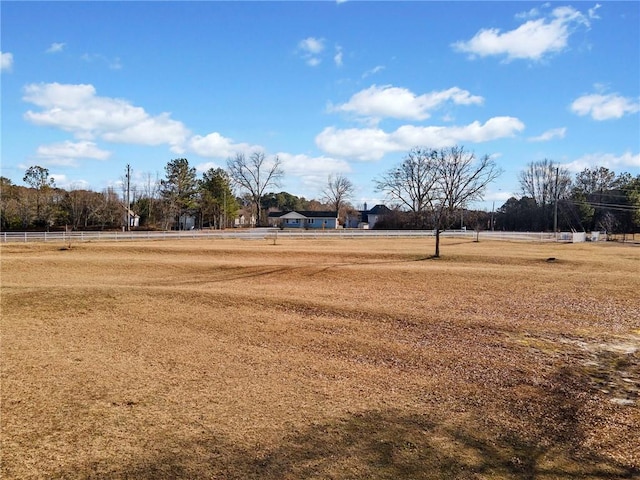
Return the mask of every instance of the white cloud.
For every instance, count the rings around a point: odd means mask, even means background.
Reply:
[[[500,202],[504,203],[515,195],[512,192],[499,190],[498,191],[494,190],[488,190],[484,197],[484,201],[487,202],[491,201],[494,202]],[[494,206],[494,208],[499,208],[499,204]]]
[[[64,49],[66,45],[65,43],[59,43],[53,42],[50,46],[46,51],[46,53],[58,53],[64,50]]]
[[[25,94],[23,100],[34,104],[41,107],[72,108],[94,97],[96,92],[94,87],[89,84],[65,84],[53,83],[47,84],[41,83],[39,84],[30,84],[24,87]]]
[[[95,143],[87,141],[76,142],[66,141],[64,142],[39,146],[37,150],[37,156],[44,164],[51,165],[56,165],[73,166],[77,165],[78,159],[87,159],[106,160],[111,156],[111,152],[99,149]]]
[[[364,161],[378,160],[388,153],[399,151],[405,151],[417,145],[421,145],[431,148],[440,148],[466,142],[479,143],[513,136],[524,129],[524,125],[519,119],[512,117],[494,117],[482,124],[477,121],[465,126],[455,126],[451,127],[435,126],[420,127],[409,125],[402,126],[393,132],[388,133],[379,128],[349,129],[337,129],[333,127],[326,127],[316,138],[316,145],[328,154]]]
[[[327,127],[321,133],[317,135],[315,140],[318,147],[327,153],[341,157],[353,158],[360,161],[378,160],[386,154],[390,152],[402,150],[402,147],[395,143],[392,138],[392,134],[389,134],[378,128],[370,128],[360,129],[356,128],[348,129],[337,129],[334,127]]]
[[[312,157],[304,154],[293,154],[281,152],[277,154],[288,177],[295,177],[301,184],[301,192],[312,192],[318,189],[318,185],[325,185],[329,174],[336,173],[348,173],[352,170],[346,161],[325,156]]]
[[[594,19],[599,19],[601,18],[597,15],[597,11],[602,5],[600,4],[596,4],[592,9],[591,7],[588,11],[588,14],[589,18]]]
[[[609,153],[595,153],[585,155],[569,163],[563,164],[563,166],[572,172],[580,172],[587,168],[605,167],[614,170],[619,170],[629,168],[640,168],[640,153],[634,154],[628,151],[620,155]]]
[[[297,176],[313,175],[315,176],[320,175],[325,178],[331,172],[346,173],[351,171],[349,164],[343,160],[324,156],[312,157],[302,154],[293,154],[281,152],[276,154],[282,162],[284,170],[289,174]]]
[[[457,51],[468,53],[472,56],[506,56],[507,60],[520,59],[540,60],[547,55],[563,51],[567,48],[569,37],[578,26],[590,26],[589,18],[596,18],[594,9],[590,10],[588,16],[571,7],[558,7],[553,9],[548,17],[527,21],[512,31],[502,32],[497,28],[481,29],[471,40],[455,42],[452,46]],[[536,11],[530,11],[529,14],[536,14]]]
[[[405,146],[424,145],[436,148],[446,147],[465,142],[479,143],[513,136],[524,129],[524,125],[519,119],[512,117],[494,117],[482,124],[476,121],[464,126],[441,127],[437,126],[419,127],[407,125],[399,128],[394,134]]]
[[[544,132],[540,135],[535,137],[530,137],[528,141],[535,142],[540,142],[549,141],[555,139],[561,139],[565,137],[566,133],[566,127],[557,128],[548,130]]]
[[[115,143],[140,144],[153,146],[165,144],[169,143],[177,154],[183,151],[180,147],[185,140],[188,132],[185,127],[181,122],[171,119],[169,113],[163,113],[154,117],[148,116],[142,120],[128,127],[118,130],[106,132],[101,136],[104,140]]]
[[[318,39],[313,37],[309,37],[299,42],[299,46],[300,50],[307,52],[311,54],[317,54],[321,53],[324,49],[324,39]]]
[[[341,67],[343,64],[343,54],[342,47],[338,46],[336,46],[336,53],[334,56],[334,62],[336,66]]]
[[[308,37],[298,42],[296,52],[305,62],[309,66],[315,67],[321,64],[327,53],[326,50],[326,41],[324,38]],[[338,67],[342,67],[344,60],[344,54],[342,46],[336,44],[332,62]]]
[[[120,70],[123,66],[121,61],[119,57],[111,59],[101,54],[92,54],[86,53],[81,56],[81,59],[89,63],[96,62],[100,62],[107,65],[109,69],[116,70]]]
[[[226,168],[226,165],[219,164],[215,162],[205,162],[199,164],[195,166],[197,172],[202,173],[206,172],[211,169],[224,168],[222,169]]]
[[[386,68],[386,67],[382,65],[378,65],[373,68],[363,73],[362,76],[363,79],[367,77],[378,73]]]
[[[5,72],[9,72],[12,70],[13,64],[13,56],[11,53],[5,52],[1,52],[0,50],[0,71]]]
[[[56,182],[59,187],[63,188],[68,191],[81,190],[90,190],[91,188],[90,183],[84,180],[75,180],[67,184],[66,181],[66,176],[65,179],[65,185],[61,185],[61,182]]]
[[[79,190],[91,190],[95,191],[89,182],[83,179],[69,179],[66,174],[52,172],[50,175],[54,180],[56,187],[61,188],[69,192]],[[120,190],[122,182],[116,182],[111,185],[115,186]]]
[[[640,111],[640,99],[625,98],[617,94],[592,94],[579,97],[571,104],[571,111],[581,116],[589,115],[595,120],[600,120],[617,119],[627,114],[631,114]]]
[[[187,142],[187,149],[198,155],[207,158],[229,158],[234,156],[238,153],[242,153],[248,155],[256,151],[264,151],[263,147],[252,145],[245,143],[236,143],[231,139],[223,136],[216,131],[205,136],[195,135]]]
[[[308,37],[308,38],[301,40],[298,44],[298,50],[301,56],[309,66],[318,66],[321,62],[320,54],[325,50],[325,40],[321,38]]]
[[[119,70],[123,68],[123,67],[122,63],[119,57],[116,57],[115,59],[108,61],[108,65],[110,69],[115,70]]]
[[[530,10],[525,12],[521,12],[515,15],[516,19],[524,20],[532,18],[536,18],[540,16],[540,12],[537,8],[533,8]]]
[[[24,100],[43,109],[36,112],[29,110],[24,115],[27,120],[35,124],[57,128],[74,134],[76,138],[87,140],[99,138],[113,142],[147,145],[167,144],[178,150],[190,133],[181,122],[170,119],[168,112],[152,117],[142,108],[131,105],[127,100],[97,96],[95,88],[89,84],[67,84],[51,83],[49,84],[30,84],[25,87]]]
[[[65,174],[54,173],[50,173],[50,177],[54,180],[55,185],[60,188],[65,188],[70,185],[70,183]]]
[[[353,95],[347,103],[330,107],[330,111],[335,111],[353,113],[359,116],[378,118],[385,117],[414,120],[423,120],[429,118],[430,111],[449,101],[459,105],[482,104],[484,100],[482,97],[471,95],[468,91],[455,87],[446,90],[427,93],[419,96],[407,89],[387,85],[379,87],[374,85]]]

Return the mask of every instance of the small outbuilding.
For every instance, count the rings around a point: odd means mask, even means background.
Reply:
[[[124,205],[123,206],[126,212],[125,215],[125,221],[128,225],[128,227],[132,228],[139,227],[140,221],[140,216],[138,215],[132,210]]]

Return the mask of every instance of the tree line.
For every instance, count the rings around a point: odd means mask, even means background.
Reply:
[[[232,227],[239,212],[246,213],[249,224],[267,225],[267,212],[274,210],[335,210],[343,223],[347,215],[358,215],[351,202],[356,186],[342,174],[329,175],[319,200],[310,200],[283,192],[276,193],[284,176],[283,165],[278,157],[267,157],[262,151],[247,155],[240,153],[227,160],[227,168],[208,169],[199,177],[186,158],[173,159],[164,167],[164,177],[147,174],[142,182],[131,184],[129,165],[119,187],[109,187],[100,192],[78,188],[59,189],[47,169],[38,165],[27,168],[23,180],[26,186],[14,185],[8,178],[0,177],[0,229],[8,230],[64,228],[79,229],[99,229],[130,228],[129,210],[139,216],[139,228],[155,229],[222,228]],[[502,173],[488,154],[480,157],[460,146],[440,149],[415,147],[396,165],[374,180],[375,189],[383,195],[391,212],[375,227],[399,229],[435,229],[437,256],[441,230],[462,227],[487,230],[540,231],[568,230],[583,231],[634,232],[640,229],[640,175],[618,174],[604,167],[586,169],[572,177],[566,168],[549,159],[531,162],[519,174],[519,193],[492,211],[470,209],[474,202],[482,200],[488,185]]]
[[[465,227],[482,230],[527,231],[605,231],[611,233],[634,233],[640,230],[640,175],[633,176],[627,172],[618,174],[605,167],[586,168],[572,177],[568,170],[556,162],[546,159],[529,163],[518,175],[520,195],[511,197],[501,206],[488,212],[468,209],[470,202],[481,198],[485,188],[500,173],[486,156],[476,161],[472,152],[466,152],[461,146],[443,150],[416,149],[410,151],[401,163],[375,180],[377,190],[386,194],[392,202],[393,214],[379,224],[380,228],[403,229],[433,229]],[[453,186],[459,188],[465,195],[457,195]]]
[[[203,172],[200,178],[186,158],[172,159],[166,164],[164,177],[146,175],[142,182],[130,183],[131,168],[128,164],[119,187],[109,187],[100,192],[79,188],[58,189],[48,169],[37,165],[28,168],[23,178],[25,186],[14,185],[7,177],[0,177],[0,230],[59,229],[110,229],[131,228],[130,212],[138,216],[138,228],[167,230],[193,227],[221,229],[231,227],[240,213],[246,213],[248,226],[267,225],[266,211],[275,210],[328,210],[345,212],[347,201],[353,191],[353,184],[343,175],[329,176],[322,200],[310,200],[283,192],[276,193],[269,190],[279,187],[284,174],[279,157],[269,158],[262,152],[255,152],[250,155],[238,154],[227,161],[227,169],[213,168]]]
[[[640,175],[632,176],[629,172],[617,173],[605,167],[587,168],[578,173],[572,178],[568,170],[548,159],[530,163],[519,175],[521,194],[521,198],[511,197],[497,210],[496,227],[503,230],[546,231],[568,230],[579,231],[604,231],[612,233],[634,233],[640,229]]]

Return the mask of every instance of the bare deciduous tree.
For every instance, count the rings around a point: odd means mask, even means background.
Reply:
[[[340,214],[346,205],[348,200],[353,196],[354,190],[354,185],[348,178],[340,174],[334,175],[330,174],[326,186],[322,192],[322,200],[333,210],[334,210]]]
[[[425,228],[425,215],[432,205],[432,197],[436,180],[435,171],[433,167],[433,159],[434,151],[420,147],[414,147],[407,155],[400,165],[389,170],[378,179],[374,181],[377,191],[386,193],[391,202],[399,204],[400,208],[408,210],[413,214],[416,228]]]
[[[145,216],[149,225],[155,225],[156,221],[156,210],[158,210],[157,206],[159,202],[158,198],[159,194],[160,181],[158,173],[156,171],[155,176],[150,172],[146,172],[143,177],[144,181],[142,188],[143,189],[141,198],[144,199],[141,206],[144,211],[140,211],[141,216]]]
[[[108,227],[110,228],[121,224],[122,212],[122,204],[118,195],[113,187],[107,187],[98,198],[99,202],[93,207],[96,209],[94,214],[97,221],[101,224],[102,228]]]
[[[470,203],[482,199],[487,186],[492,182],[502,173],[493,160],[487,154],[477,160],[474,153],[466,150],[461,146],[455,146],[437,151],[432,157],[433,167],[436,179],[434,193],[432,197],[432,202],[436,232],[436,243],[434,257],[440,257],[440,232],[446,222],[456,211],[464,208]]]
[[[434,257],[440,257],[440,233],[454,213],[470,203],[481,199],[488,184],[495,180],[501,172],[492,159],[486,155],[477,160],[473,152],[466,151],[463,147],[455,146],[438,150],[417,147],[411,150],[401,165],[387,172],[381,179],[376,181],[376,190],[386,192],[388,196],[397,201],[405,208],[413,212],[418,219],[428,213],[432,215],[435,228],[436,242]]]
[[[591,169],[587,168],[576,174],[574,187],[586,195],[612,189],[615,187],[615,183],[616,177],[614,172],[605,167]]]
[[[72,183],[65,196],[64,206],[67,213],[67,221],[69,222],[72,229],[77,230],[81,225],[84,217],[86,219],[86,207],[87,191],[80,188]]]
[[[235,184],[249,193],[253,207],[257,217],[258,225],[263,225],[263,215],[261,207],[261,199],[267,188],[279,186],[284,173],[280,160],[278,155],[269,160],[263,152],[254,152],[248,158],[242,153],[237,153],[235,157],[227,161],[227,168],[230,178]]]
[[[20,189],[16,195],[17,200],[16,213],[20,221],[21,227],[26,229],[35,218],[35,194],[31,191],[27,189]]]
[[[526,169],[520,172],[519,180],[523,195],[533,198],[537,206],[541,208],[542,220],[543,224],[549,225],[551,206],[557,204],[558,200],[565,198],[568,194],[571,183],[571,178],[567,169],[561,167],[556,163],[548,159],[529,163]]]

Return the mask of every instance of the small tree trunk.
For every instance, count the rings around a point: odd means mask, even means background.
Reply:
[[[435,249],[434,258],[439,258],[440,254],[440,229],[438,225],[436,228],[436,236]]]
[[[261,212],[260,203],[260,199],[256,199],[258,200],[254,200],[255,212],[255,222],[254,227],[259,227],[261,224],[261,219],[260,210]]]

